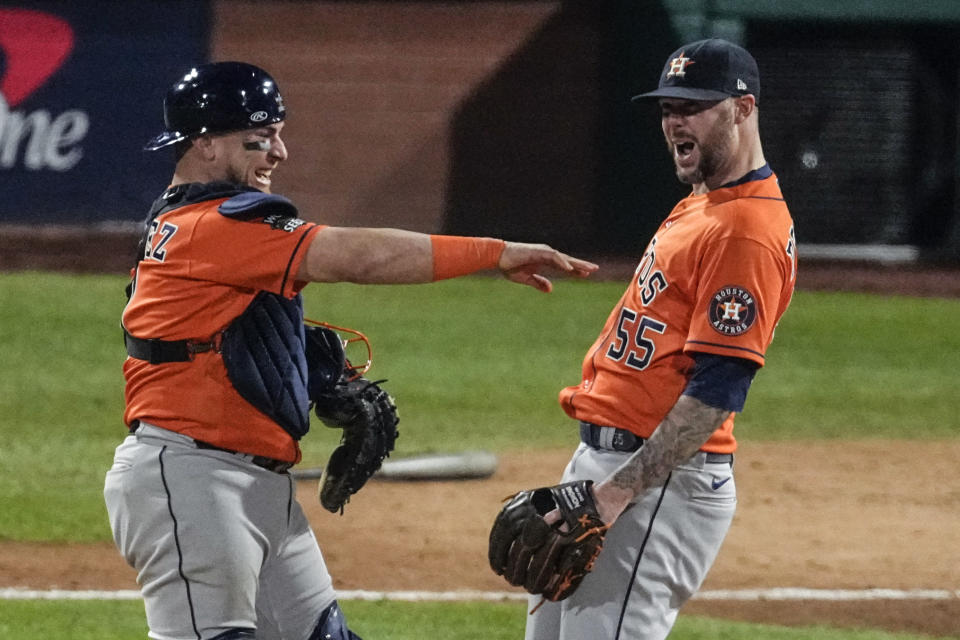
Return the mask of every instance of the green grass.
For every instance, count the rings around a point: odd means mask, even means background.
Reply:
[[[374,342],[374,376],[390,378],[389,386],[400,401],[406,441],[400,443],[414,451],[442,448],[450,443],[501,450],[522,446],[567,446],[575,436],[557,402],[557,391],[579,381],[581,361],[623,290],[623,283],[561,281],[553,294],[545,296],[494,280],[470,279],[421,287],[366,287],[335,285],[307,292],[308,313],[363,329]],[[960,335],[951,329],[960,313],[960,301],[848,294],[797,292],[767,354],[767,366],[758,373],[736,433],[744,437],[769,440],[804,438],[951,438],[959,435],[955,356],[960,350]]]
[[[523,636],[525,606],[518,603],[422,603],[343,601],[342,606],[352,630],[367,639],[416,640],[431,638],[447,640],[515,640]],[[147,637],[142,602],[136,601],[0,601],[0,640],[125,640]],[[867,630],[846,630],[822,627],[792,628],[735,622],[681,615],[671,635],[670,640],[737,640],[761,638],[765,640],[922,640],[928,636]]]
[[[559,389],[579,381],[580,362],[623,290],[623,283],[560,280],[549,296],[497,279],[476,277],[421,286],[310,285],[305,293],[307,316],[358,329],[370,336],[375,354],[370,377],[385,378],[400,407],[401,423],[396,455],[481,448],[499,452],[522,447],[572,447],[577,434],[556,401]],[[111,464],[113,449],[124,436],[122,364],[124,353],[118,319],[125,302],[123,277],[24,272],[0,275],[0,434],[0,540],[97,541],[110,539],[101,495],[103,475]],[[960,352],[960,337],[954,329],[960,308],[957,300],[798,292],[767,354],[768,365],[758,373],[736,432],[742,439],[771,440],[798,438],[950,438],[958,436],[955,354]],[[304,465],[322,465],[339,436],[318,423],[303,441]]]
[[[420,640],[424,638],[442,638],[446,640],[515,640],[523,637],[527,606],[521,603],[418,603],[345,601],[342,605],[351,629],[364,638],[388,638],[392,640]],[[874,630],[842,630],[823,627],[790,628],[777,626],[724,621],[696,616],[680,616],[670,636],[670,640],[742,640],[747,638],[769,640],[919,640],[927,636],[888,633]]]
[[[960,336],[950,328],[956,326],[960,300],[914,298],[857,294],[799,292],[781,323],[767,355],[767,366],[758,373],[742,416],[738,420],[738,436],[758,439],[821,438],[951,438],[960,435],[957,393],[957,355],[960,351]]]
[[[579,380],[580,361],[623,289],[623,283],[559,281],[552,296],[493,279],[471,278],[425,286],[365,287],[350,285],[311,285],[306,294],[308,316],[363,330],[374,344],[373,378],[385,378],[402,411],[397,455],[476,448],[504,451],[521,447],[573,447],[576,432],[555,401],[558,390]],[[101,497],[103,476],[123,435],[122,343],[118,320],[125,301],[123,277],[24,273],[0,274],[0,462],[0,540],[97,542],[111,538]],[[960,301],[799,292],[768,353],[768,366],[758,374],[736,433],[743,439],[774,440],[797,438],[950,438],[958,436],[955,354],[960,352],[960,338],[953,329],[960,314]],[[522,604],[349,602],[343,603],[355,629],[364,637],[400,640],[429,637],[458,640],[522,637]],[[142,602],[0,601],[0,638],[98,640],[145,637]],[[919,636],[818,628],[790,629],[681,616],[671,640],[763,638],[777,640],[919,640]],[[305,464],[322,464],[338,437],[319,425],[304,441]]]
[[[109,539],[102,499],[102,479],[122,434],[123,386],[119,366],[125,358],[119,319],[125,300],[122,277],[65,276],[33,272],[0,275],[0,431],[4,444],[0,451],[0,539],[93,540]]]

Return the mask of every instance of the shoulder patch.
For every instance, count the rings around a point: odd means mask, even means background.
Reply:
[[[718,333],[728,336],[739,336],[750,330],[754,324],[757,316],[756,300],[752,293],[742,287],[734,285],[728,285],[717,291],[712,297],[707,311],[710,324]]]
[[[307,222],[300,218],[279,214],[270,214],[263,218],[262,222],[271,226],[271,228],[288,232],[292,232]]]
[[[298,214],[296,206],[288,199],[282,196],[255,191],[246,191],[230,198],[219,205],[218,210],[224,216],[241,220],[249,220],[255,218],[264,218],[272,216],[281,217],[288,219],[296,219]]]

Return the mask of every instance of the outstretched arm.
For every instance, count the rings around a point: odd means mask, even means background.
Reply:
[[[587,277],[599,268],[596,264],[569,256],[543,244],[533,244],[506,242],[497,263],[497,267],[505,277],[514,282],[534,287],[543,292],[549,292],[553,289],[551,281],[540,273],[544,269],[551,268],[578,277]]]
[[[486,269],[499,269],[508,279],[546,291],[551,291],[552,283],[540,272],[549,268],[580,277],[586,277],[598,268],[595,264],[566,255],[548,246],[509,242],[487,238],[465,238],[453,236],[437,236],[395,229],[327,227],[316,234],[298,271],[297,280],[321,282],[351,282],[361,284],[395,284],[422,283],[469,274]]]
[[[636,495],[649,488],[661,485],[674,468],[697,452],[710,436],[730,414],[729,410],[712,407],[689,395],[681,395],[677,402],[643,446],[607,478],[593,487],[598,512],[605,523],[612,524]]]

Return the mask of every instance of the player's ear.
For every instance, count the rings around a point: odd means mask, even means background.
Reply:
[[[735,123],[739,124],[746,120],[756,109],[756,98],[751,94],[747,94],[735,98]]]
[[[198,151],[202,158],[209,161],[214,159],[216,155],[216,151],[213,136],[207,135],[201,135],[192,139],[191,143],[194,149]]]

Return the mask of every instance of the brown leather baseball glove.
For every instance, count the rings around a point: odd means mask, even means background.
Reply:
[[[587,574],[592,571],[596,560],[601,551],[608,526],[599,517],[590,488],[593,481],[585,480],[521,492],[512,497],[497,516],[490,534],[488,556],[491,568],[514,586],[521,586],[532,594],[541,594],[549,601],[561,601],[573,594]],[[560,519],[550,526],[543,517],[555,509],[559,510]]]

